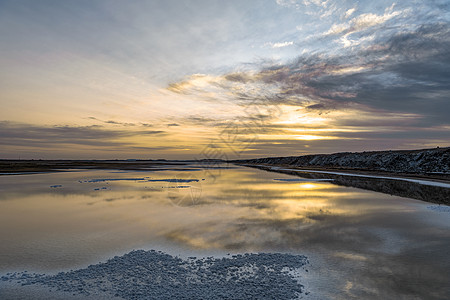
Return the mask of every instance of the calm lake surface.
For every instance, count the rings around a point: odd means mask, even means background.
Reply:
[[[170,170],[142,172],[138,171],[85,170],[43,174],[0,176],[0,273],[25,270],[49,273],[80,268],[135,249],[155,249],[182,256],[223,255],[230,253],[257,252],[286,252],[307,255],[311,264],[303,275],[303,283],[310,293],[305,299],[446,299],[450,292],[450,213],[448,209],[437,209],[435,204],[354,188],[335,185],[332,180],[315,180],[226,164],[214,170],[205,170],[193,165],[182,169],[170,165]]]

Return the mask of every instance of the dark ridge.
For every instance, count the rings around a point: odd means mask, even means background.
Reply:
[[[73,169],[99,169],[122,170],[160,170],[171,169],[166,167],[182,166],[194,163],[201,163],[199,164],[210,163],[203,160],[164,160],[160,159],[156,160],[137,160],[132,159],[128,160],[0,160],[0,171],[3,175],[12,174],[43,172],[56,172],[65,171]]]
[[[254,159],[240,160],[232,161],[237,164],[256,165],[284,166],[293,167],[324,168],[338,170],[367,171],[387,172],[400,174],[419,174],[439,178],[450,179],[450,147],[441,148],[414,150],[384,151],[377,151],[353,153],[349,152],[330,154],[324,154],[286,157],[271,157]]]

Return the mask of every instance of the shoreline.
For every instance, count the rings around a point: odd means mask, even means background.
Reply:
[[[31,160],[17,161],[0,160],[0,176],[5,175],[24,175],[50,173],[65,172],[70,172],[80,170],[110,170],[133,171],[153,171],[170,170],[166,166],[187,166],[194,162],[188,160],[184,161],[180,160],[166,161],[140,161],[136,162],[122,161],[79,161],[75,160],[53,161],[35,161]],[[338,172],[350,176],[353,174],[360,175],[367,175],[367,177],[379,176],[386,177],[408,179],[419,179],[450,184],[450,174],[444,173],[415,173],[393,172],[374,170],[341,167],[337,168],[309,166],[295,166],[284,164],[246,163],[242,163],[234,161],[223,161],[222,163],[234,164],[235,165],[253,167],[261,167],[261,169],[278,168],[288,169],[299,172]],[[177,170],[184,170],[184,168],[177,168]]]
[[[171,161],[153,160],[132,161],[122,160],[39,160],[0,160],[0,175],[17,175],[34,174],[47,173],[66,172],[76,170],[114,170],[145,171],[167,170],[168,165],[172,167],[177,166],[181,167],[189,164],[189,161],[185,161],[175,160]]]

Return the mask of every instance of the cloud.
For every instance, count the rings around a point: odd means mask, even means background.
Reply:
[[[319,17],[321,19],[327,18],[334,15],[340,11],[340,3],[336,1],[328,0],[322,1],[324,0],[276,0],[277,4],[283,7],[290,8],[294,8],[302,12],[307,15]]]
[[[383,24],[397,16],[399,16],[406,11],[394,11],[394,5],[393,5],[385,10],[384,14],[380,15],[372,13],[367,13],[361,14],[348,21],[347,23],[333,24],[332,27],[323,35],[333,35],[344,34],[346,37],[351,34],[362,31],[375,26]],[[355,12],[355,8],[353,8],[346,11],[345,18],[349,17]]]
[[[122,139],[137,136],[153,135],[158,136],[164,135],[165,131],[155,130],[151,131],[147,130],[137,130],[135,131],[106,129],[99,125],[83,126],[72,126],[64,125],[44,126],[6,121],[0,121],[0,143],[4,146],[50,147],[53,145],[68,145],[91,146],[100,147],[123,146],[129,144],[120,140]]]
[[[450,33],[449,22],[439,21],[431,12],[425,16],[409,14],[409,8],[390,6],[383,11],[361,12],[355,8],[343,10],[335,20],[347,20],[329,27],[329,33],[315,38],[322,44],[319,50],[306,52],[291,60],[254,63],[221,75],[194,75],[168,87],[175,92],[197,97],[203,95],[212,101],[220,101],[241,106],[243,111],[249,107],[258,108],[246,116],[219,120],[222,125],[226,121],[238,123],[246,128],[235,134],[233,127],[226,130],[244,140],[255,133],[259,139],[246,150],[246,154],[255,156],[284,152],[288,155],[294,155],[295,147],[304,154],[311,151],[302,147],[311,146],[312,151],[333,151],[424,147],[448,144],[448,134],[441,128],[450,128],[448,113],[450,109]],[[280,119],[273,114],[257,112],[270,107],[278,107],[285,113]],[[211,120],[199,120],[197,125],[216,124]],[[284,4],[305,5],[298,1],[283,1]],[[308,5],[316,7],[321,6],[317,1]],[[330,10],[333,1],[325,4]],[[253,124],[258,118],[264,121]],[[324,139],[334,139],[331,144]],[[297,138],[301,140],[294,142],[289,141]],[[283,151],[278,145],[283,143]]]
[[[299,0],[276,0],[276,3],[281,6],[286,7],[298,7],[300,5],[301,1]]]
[[[343,17],[348,18],[356,11],[356,8],[352,8],[350,9],[349,9],[345,12],[345,16]]]
[[[314,55],[300,58],[295,62],[274,68],[268,74],[264,70],[260,72],[261,80],[279,84],[280,90],[279,97],[286,98],[293,95],[300,96],[306,96],[312,100],[352,101],[363,103],[376,107],[388,109],[410,110],[416,112],[430,112],[441,115],[441,109],[450,107],[447,99],[450,88],[449,84],[450,80],[449,64],[450,50],[449,26],[445,24],[429,24],[421,26],[417,30],[395,34],[385,40],[378,40],[373,46],[383,43],[383,48],[362,49],[357,53],[338,56]]]
[[[362,14],[352,19],[350,23],[351,23],[350,32],[354,32],[363,30],[367,28],[382,24],[386,22],[396,16],[400,15],[402,13],[398,11],[394,11],[396,12],[385,13],[384,15],[379,15],[371,13]]]
[[[98,118],[90,116],[90,117],[85,118],[87,119],[97,121],[101,123],[114,125],[127,126],[125,127],[132,126],[142,126],[149,127],[153,126],[151,124],[143,123],[136,123],[126,122],[122,122],[111,120],[102,120]]]
[[[326,32],[325,31],[325,35],[336,35],[341,33],[345,31],[349,28],[348,24],[333,24],[331,28]]]
[[[214,88],[213,83],[219,79],[216,77],[204,74],[194,74],[190,76],[186,80],[169,84],[170,85],[166,88],[170,91],[180,94],[191,93],[188,91],[196,90],[200,92],[205,92],[209,88]]]
[[[196,124],[200,124],[205,125],[209,123],[216,122],[217,120],[217,118],[212,118],[200,116],[190,116],[186,118],[185,119],[185,120],[191,123]]]
[[[323,104],[312,104],[314,105],[310,105],[305,108],[309,109],[316,110],[321,110],[326,108],[327,107]]]
[[[316,2],[320,3],[320,1],[315,1],[317,0],[312,1],[306,0],[276,0],[276,3],[281,6],[286,7],[295,7],[297,8],[302,6],[303,5],[307,6],[314,2],[314,3]]]
[[[286,42],[270,43],[270,44],[272,48],[281,48],[293,45],[295,43],[291,41],[287,42]]]
[[[450,109],[449,94],[450,88],[450,29],[447,23],[429,23],[421,26],[414,30],[405,30],[383,35],[349,53],[315,53],[303,55],[287,63],[264,66],[260,70],[237,72],[216,76],[210,82],[202,80],[203,87],[195,83],[198,79],[182,81],[182,86],[189,87],[195,85],[195,89],[183,89],[183,93],[195,93],[204,88],[207,92],[215,89],[216,94],[243,105],[258,102],[260,106],[275,105],[289,105],[314,109],[325,107],[335,110],[347,110],[349,105],[358,104],[362,110],[374,113],[371,109],[394,113],[391,117],[395,118],[397,112],[414,115],[415,122],[419,122],[424,126],[449,124],[447,113]],[[354,18],[354,24],[358,24],[359,28],[380,24],[395,15],[393,11],[387,10],[387,14],[380,16],[359,16]],[[378,124],[383,125],[381,119]],[[209,77],[205,76],[201,80]]]

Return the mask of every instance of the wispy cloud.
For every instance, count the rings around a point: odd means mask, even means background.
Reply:
[[[381,25],[392,19],[397,16],[401,15],[409,10],[401,11],[394,11],[394,4],[385,10],[384,14],[366,13],[358,15],[351,19],[346,23],[337,23],[332,25],[332,27],[323,35],[334,35],[343,34],[345,39],[351,34],[365,30],[372,27]],[[345,16],[347,18],[351,16],[355,12],[354,8],[346,11]]]
[[[344,16],[346,17],[344,18],[349,18],[356,10],[356,8],[351,8],[346,11]]]
[[[86,119],[96,121],[102,124],[113,125],[128,127],[153,127],[153,125],[148,123],[139,122],[135,123],[131,122],[123,122],[112,120],[103,120],[96,117],[91,116],[86,118]]]
[[[295,43],[292,41],[288,41],[286,42],[269,43],[267,44],[269,45],[273,48],[281,48],[291,46]]]
[[[90,116],[91,117],[87,117],[87,119],[97,121],[101,123],[114,125],[127,126],[135,126],[138,124],[127,122],[122,122],[111,120],[102,120],[98,118]]]

